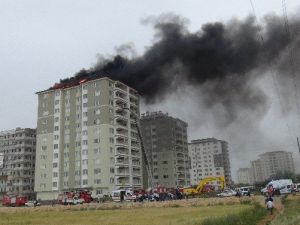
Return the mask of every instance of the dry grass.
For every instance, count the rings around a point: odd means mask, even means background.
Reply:
[[[129,203],[115,203],[95,204],[71,206],[62,206],[58,205],[54,207],[50,206],[45,206],[34,208],[12,208],[0,207],[0,224],[22,224],[26,225],[35,224],[66,224],[70,224],[74,225],[79,224],[90,225],[94,224],[109,225],[180,225],[195,225],[200,224],[203,219],[210,217],[222,217],[228,214],[238,213],[245,210],[248,210],[254,206],[247,204],[241,204],[242,199],[234,198],[211,198],[207,199],[193,199],[177,201],[159,202]]]

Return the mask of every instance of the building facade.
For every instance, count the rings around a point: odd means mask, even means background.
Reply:
[[[0,176],[0,196],[6,195],[13,196],[24,196],[30,199],[35,198],[34,189],[35,166],[36,148],[36,130],[28,128],[16,128],[16,129],[4,131],[0,132]]]
[[[250,168],[240,168],[239,170],[238,168],[237,175],[238,183],[241,184],[253,184],[253,180],[252,169]]]
[[[135,90],[120,82],[104,77],[91,80],[81,79],[72,79],[56,84],[49,90],[38,92],[38,108],[36,177],[35,190],[39,198],[46,200],[56,198],[58,194],[68,190],[81,189],[88,189],[92,191],[92,195],[111,193],[112,190],[124,188],[142,188],[142,176],[140,142],[138,136],[136,119],[139,115],[139,95]]]
[[[160,112],[154,112],[142,114],[141,119],[141,128],[145,150],[152,174],[151,177],[148,173],[145,167],[143,171],[144,179],[144,188],[151,186],[155,186],[174,187],[190,185],[189,163],[187,143],[187,123],[179,119],[171,117],[166,113],[164,113]]]
[[[274,151],[272,152],[267,152],[263,154],[259,155],[259,159],[251,162],[252,167],[252,171],[254,175],[255,182],[261,182],[269,179],[273,177],[279,172],[290,172],[294,173],[295,172],[295,168],[292,154],[291,152],[279,151]]]
[[[230,164],[228,147],[228,143],[224,141],[213,138],[209,138],[205,139],[192,140],[188,145],[190,161],[191,161],[191,168],[190,172],[191,176],[191,184],[196,185],[202,179],[206,177],[213,176],[224,176],[226,185],[231,185],[232,181]]]

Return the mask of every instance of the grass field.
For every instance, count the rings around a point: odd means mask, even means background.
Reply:
[[[283,202],[285,208],[283,212],[274,219],[270,224],[271,225],[299,225],[300,223],[300,214],[299,216],[300,208],[300,197],[298,194],[297,196],[289,195],[288,198],[284,199]]]
[[[199,202],[176,201],[171,203],[153,204],[125,203],[121,204],[113,203],[107,208],[95,207],[91,205],[87,207],[77,206],[65,206],[30,208],[20,208],[0,209],[0,225],[16,224],[31,225],[29,224],[65,225],[69,224],[74,225],[80,224],[85,225],[99,224],[104,225],[189,225],[200,225],[206,218],[221,218],[230,215],[240,214],[254,208],[254,205],[250,204],[242,204],[234,201],[228,201],[229,204],[217,202],[214,205],[199,203],[200,200],[196,200]]]

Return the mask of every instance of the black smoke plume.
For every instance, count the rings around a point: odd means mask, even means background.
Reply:
[[[118,54],[110,58],[103,58],[93,67],[89,69],[83,69],[72,78],[60,81],[61,83],[86,79],[93,79],[105,76],[121,81],[136,89],[149,104],[159,101],[184,83],[198,88],[201,101],[208,108],[218,105],[223,108],[225,116],[229,122],[234,120],[239,108],[253,111],[258,109],[267,110],[267,98],[263,91],[253,84],[263,73],[271,67],[275,70],[278,61],[289,63],[288,60],[282,60],[282,55],[287,54],[288,46],[293,46],[295,52],[299,52],[299,35],[288,35],[285,28],[283,19],[275,15],[266,16],[262,25],[258,26],[254,18],[250,16],[243,20],[234,19],[226,23],[217,22],[204,24],[199,31],[193,33],[188,30],[186,20],[174,14],[164,14],[159,17],[149,19],[145,22],[152,24],[156,32],[153,44],[140,56],[128,57]],[[289,20],[291,30],[300,25],[299,19]]]

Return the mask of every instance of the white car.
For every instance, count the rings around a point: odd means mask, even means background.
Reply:
[[[25,204],[25,206],[32,207],[39,206],[42,205],[38,202],[34,201],[27,201]]]
[[[235,196],[236,195],[236,191],[234,191],[230,189],[228,190],[226,190],[216,195],[219,197],[226,197]]]

